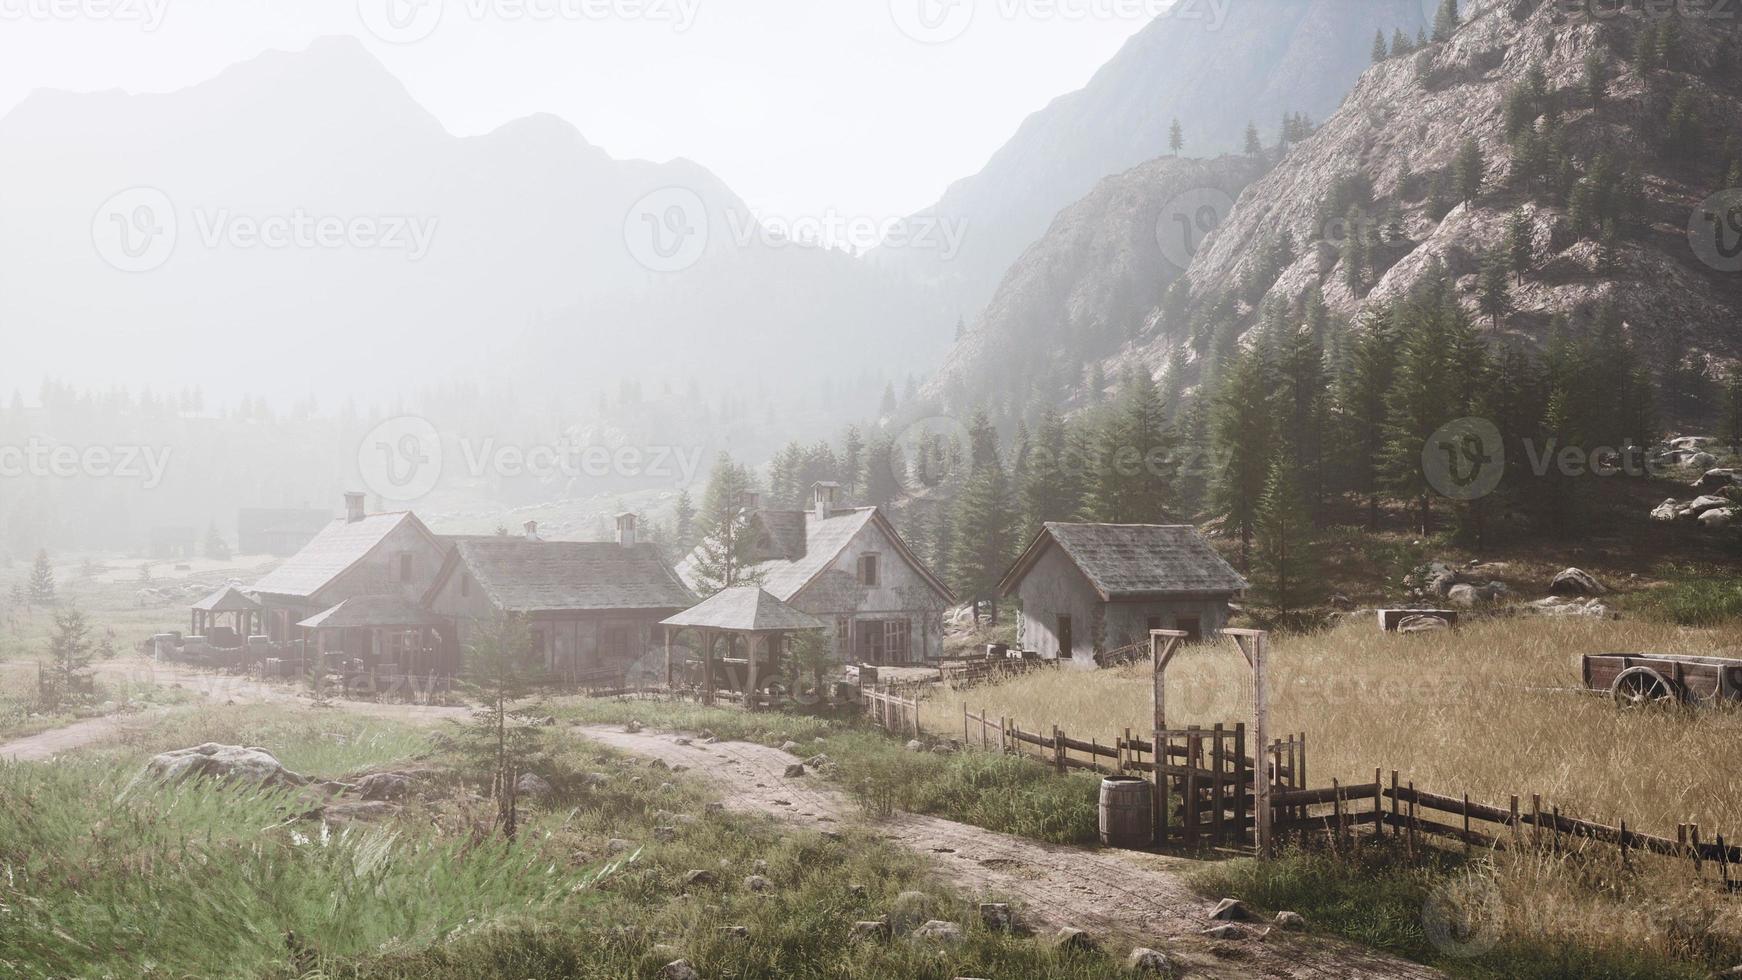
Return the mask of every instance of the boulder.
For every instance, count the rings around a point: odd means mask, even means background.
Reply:
[[[1712,493],[1731,486],[1742,484],[1742,471],[1728,468],[1709,469],[1691,486],[1702,493]]]
[[[773,887],[773,883],[767,878],[761,875],[751,875],[744,880],[744,884],[747,889],[754,892],[764,892],[771,891]]]
[[[1450,630],[1452,626],[1451,622],[1442,616],[1432,615],[1413,615],[1406,617],[1399,622],[1396,632],[1403,634],[1416,634],[1436,632]]]
[[[1009,905],[1004,903],[982,903],[979,907],[979,912],[983,923],[988,930],[994,932],[1011,932],[1014,927],[1014,919]]]
[[[631,720],[625,724],[624,728],[627,733],[632,734],[640,733],[643,729],[643,724],[637,720]]]
[[[725,803],[716,801],[704,804],[704,813],[709,814],[717,814],[725,812]]]
[[[1666,444],[1672,449],[1686,452],[1699,451],[1715,444],[1716,440],[1712,437],[1702,436],[1684,436],[1672,439]]]
[[[954,945],[960,943],[964,937],[961,927],[955,923],[936,919],[925,922],[912,933],[915,940],[943,945]]]
[[[147,763],[146,774],[175,783],[188,778],[207,778],[271,787],[289,786],[298,787],[308,784],[308,779],[285,768],[266,749],[205,743],[197,747],[163,753],[155,756]]]
[[[701,980],[701,974],[686,960],[681,959],[666,964],[659,973],[660,980]]]
[[[607,854],[612,855],[627,853],[633,849],[633,844],[627,840],[614,838],[607,841],[605,848]]]
[[[1055,948],[1062,950],[1087,952],[1096,950],[1098,946],[1090,934],[1081,929],[1067,926],[1060,929],[1053,938],[1052,942]]]
[[[553,788],[546,780],[533,773],[523,773],[515,783],[515,791],[517,795],[538,798],[549,795]]]
[[[607,774],[602,772],[590,772],[585,775],[582,780],[583,785],[587,788],[601,788],[608,784],[609,778]]]
[[[1714,495],[1702,495],[1690,503],[1687,508],[1697,515],[1709,510],[1728,506],[1731,502],[1727,498]]]
[[[413,780],[404,774],[391,772],[370,775],[358,780],[354,789],[364,801],[377,801],[402,800],[409,796],[413,786]]]
[[[1698,519],[1702,526],[1708,530],[1716,530],[1728,527],[1733,523],[1736,515],[1736,509],[1726,507],[1708,510],[1699,515]]]
[[[1568,568],[1554,577],[1550,584],[1551,593],[1558,595],[1595,596],[1605,594],[1608,590],[1590,574],[1578,568]]]
[[[791,754],[795,754],[801,751],[801,747],[797,742],[788,740],[780,746],[780,751]]]
[[[817,754],[806,760],[804,764],[808,767],[814,770],[820,770],[832,765],[833,763],[829,756],[825,754]]]
[[[925,751],[925,746],[919,739],[914,739],[907,742],[905,746],[905,751],[916,753],[921,753]]]
[[[1227,941],[1239,940],[1245,938],[1247,934],[1245,929],[1238,925],[1227,923],[1223,923],[1209,928],[1203,931],[1202,935],[1213,939]]]
[[[748,941],[750,937],[750,932],[746,926],[740,925],[735,925],[731,926],[722,926],[717,930],[722,937],[731,940]]]
[[[856,921],[851,928],[850,937],[855,940],[884,940],[890,936],[890,928],[887,922],[880,920]]]
[[[1306,921],[1304,917],[1292,911],[1280,911],[1276,916],[1274,921],[1277,928],[1287,931],[1303,931],[1306,927]]]
[[[1703,470],[1713,467],[1717,462],[1717,458],[1709,452],[1702,451],[1694,453],[1687,458],[1685,465]]]
[[[704,869],[694,869],[687,872],[684,879],[686,885],[695,886],[710,886],[716,883],[717,877],[714,872]]]
[[[1460,584],[1451,587],[1446,596],[1447,601],[1453,606],[1466,609],[1474,608],[1482,601],[1482,597],[1475,585],[1465,584]]]
[[[1153,973],[1165,975],[1170,972],[1170,962],[1164,954],[1151,948],[1139,947],[1132,950],[1125,962],[1126,970],[1136,973]]]
[[[1673,522],[1679,517],[1681,506],[1674,498],[1668,498],[1650,512],[1651,520],[1665,522]]]
[[[794,763],[787,766],[784,774],[786,778],[794,778],[806,776],[806,766],[802,763]]]
[[[1254,917],[1248,908],[1239,900],[1230,898],[1220,901],[1210,914],[1211,919],[1217,921],[1237,922],[1242,921],[1253,921]]]

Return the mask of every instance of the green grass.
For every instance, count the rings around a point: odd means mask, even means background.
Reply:
[[[111,709],[120,709],[132,701],[139,709],[183,704],[196,700],[198,696],[189,691],[125,679],[104,679],[98,684],[95,696],[83,705],[52,708],[39,703],[36,685],[37,675],[35,663],[0,663],[0,741],[24,737],[113,712],[102,710],[107,702]]]
[[[1708,627],[1733,623],[1742,618],[1742,584],[1733,571],[1712,566],[1685,564],[1669,564],[1655,570],[1668,583],[1630,598],[1629,605],[1650,619],[1687,626]]]
[[[581,723],[624,724],[632,720],[657,729],[693,732],[708,731],[721,738],[778,747],[788,741],[799,743],[798,758],[825,754],[840,767],[834,778],[857,798],[872,817],[900,810],[946,818],[996,831],[1053,843],[1092,844],[1098,839],[1098,777],[1078,772],[1062,777],[1034,760],[975,751],[944,755],[906,751],[905,741],[872,728],[850,722],[773,712],[749,713],[733,708],[708,708],[677,702],[582,700],[561,704],[554,709],[558,718]]]
[[[1293,850],[1268,863],[1244,858],[1220,864],[1194,875],[1192,885],[1208,898],[1237,897],[1258,909],[1295,911],[1306,917],[1311,927],[1444,970],[1448,975],[1476,980],[1704,980],[1718,964],[1698,966],[1617,940],[1607,948],[1595,948],[1531,929],[1527,895],[1512,902],[1483,864],[1441,851],[1412,863],[1390,842],[1339,855],[1320,851]],[[1458,921],[1443,910],[1469,909],[1472,932],[1430,930],[1425,923]],[[1436,944],[1435,937],[1452,937],[1451,945]],[[1443,913],[1430,918],[1430,907]]]

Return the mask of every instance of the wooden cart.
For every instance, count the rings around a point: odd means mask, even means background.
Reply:
[[[1707,705],[1742,700],[1742,659],[1654,654],[1596,654],[1583,657],[1582,673],[1584,686],[1591,691],[1610,694],[1622,708],[1670,704]]]

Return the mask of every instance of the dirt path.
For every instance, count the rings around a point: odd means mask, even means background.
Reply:
[[[1201,936],[1213,905],[1191,891],[1178,874],[1139,866],[1136,858],[1112,852],[1043,844],[937,818],[904,814],[873,825],[890,841],[932,857],[944,877],[964,893],[1015,902],[1024,925],[1044,933],[1067,925],[1088,930],[1117,954],[1136,944],[1158,947],[1186,966],[1189,977],[1336,978],[1399,978],[1417,980],[1441,977],[1437,971],[1333,940],[1274,931],[1261,939],[1262,926],[1247,925],[1248,939],[1217,942]],[[858,819],[859,810],[846,796],[815,776],[788,779],[783,772],[796,759],[778,750],[748,743],[678,744],[674,735],[626,732],[600,725],[578,729],[588,738],[628,752],[687,766],[714,779],[723,792],[721,800],[732,809],[771,813],[802,825],[819,828]]]
[[[200,671],[186,666],[158,664],[142,659],[103,662],[96,667],[99,682],[123,680],[186,689],[215,704],[308,704],[297,689],[234,676]],[[60,754],[115,737],[123,727],[140,719],[168,714],[177,708],[164,707],[136,713],[113,714],[90,719],[0,744],[0,758],[26,762],[45,761]],[[347,701],[333,701],[337,709],[411,724],[432,724],[451,719],[463,721],[471,715],[469,708]]]

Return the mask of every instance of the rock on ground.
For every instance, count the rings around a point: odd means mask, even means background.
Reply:
[[[1230,898],[1220,901],[1210,914],[1212,920],[1229,922],[1250,921],[1254,918],[1249,909],[1240,900]]]
[[[1288,931],[1300,931],[1306,929],[1306,921],[1303,916],[1291,911],[1280,911],[1275,918],[1275,924],[1278,928]]]
[[[662,980],[701,980],[701,975],[688,961],[680,959],[667,964],[662,968],[659,975]]]
[[[784,774],[786,778],[796,778],[806,776],[806,769],[803,763],[794,763],[787,766]]]
[[[705,886],[714,884],[718,877],[711,871],[704,869],[694,869],[687,872],[684,880],[687,885],[698,886]]]
[[[1091,951],[1099,948],[1089,933],[1081,929],[1067,926],[1060,929],[1053,939],[1053,944],[1057,949],[1076,951]]]
[[[916,940],[952,945],[962,941],[963,935],[961,928],[956,923],[939,920],[929,920],[914,931],[913,935]]]
[[[308,779],[285,768],[266,749],[205,743],[197,747],[163,753],[153,757],[146,765],[147,774],[172,782],[195,777],[244,782],[270,787],[285,786],[299,787],[308,784]]]
[[[413,780],[405,774],[388,772],[369,775],[359,780],[355,785],[355,789],[364,801],[386,801],[403,800],[409,795],[413,787]]]
[[[1568,568],[1555,576],[1550,585],[1550,592],[1559,595],[1594,596],[1605,594],[1608,590],[1590,574],[1578,568]]]
[[[1209,938],[1227,941],[1243,939],[1247,935],[1246,930],[1236,924],[1226,923],[1217,925],[1203,931],[1203,935]]]
[[[1164,954],[1151,948],[1139,947],[1132,950],[1126,961],[1126,969],[1133,972],[1150,972],[1162,974],[1168,973],[1170,969],[1170,963]]]
[[[988,930],[995,932],[1009,932],[1013,930],[1014,924],[1014,919],[1009,905],[1004,903],[982,903],[979,908],[982,921]]]
[[[515,785],[515,792],[519,795],[536,798],[546,796],[552,792],[552,786],[547,781],[533,773],[525,773],[520,776]]]
[[[852,939],[869,940],[880,940],[888,938],[890,934],[889,923],[879,920],[856,921],[852,927],[850,935]]]

